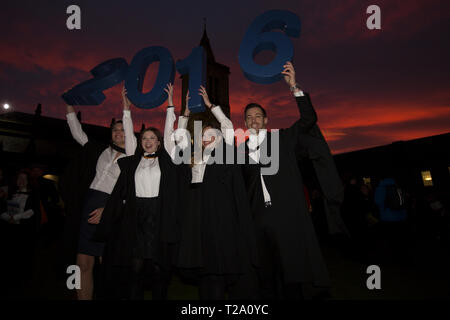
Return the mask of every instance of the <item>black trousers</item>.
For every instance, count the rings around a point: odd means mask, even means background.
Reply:
[[[170,283],[170,271],[163,268],[152,260],[148,259],[134,259],[130,270],[129,291],[129,299],[134,300],[144,300],[144,291],[147,283],[149,283],[152,293],[152,300],[167,300],[169,281]]]
[[[270,224],[264,217],[277,214],[269,207],[261,207],[258,217],[255,217],[255,231],[258,250],[259,266],[256,270],[259,284],[259,298],[268,300],[283,299],[303,300],[302,287],[301,283],[288,283],[284,282],[282,263],[276,234]]]

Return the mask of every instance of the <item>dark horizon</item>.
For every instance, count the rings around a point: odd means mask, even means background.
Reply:
[[[450,131],[445,132],[433,135],[420,137],[415,138],[406,140],[398,140],[392,141],[388,143],[380,145],[376,145],[364,148],[338,153],[331,151],[333,155],[337,155],[348,154],[354,152],[369,150],[377,148],[381,148],[398,142],[407,142],[415,140],[427,139],[431,139],[435,137],[450,134]],[[78,110],[81,111],[81,123],[82,125],[86,124],[94,126],[99,126],[109,130],[109,125],[100,125],[93,123],[88,123],[84,121],[84,115],[83,110]],[[43,113],[39,116],[49,118],[62,120],[66,121],[66,118],[57,118],[48,116]],[[138,123],[134,123],[136,133],[140,131],[142,124],[138,125]],[[18,111],[12,110],[13,111],[4,112],[0,113],[0,119],[2,114],[17,112],[22,112]],[[29,115],[34,115],[34,112],[23,112]],[[240,129],[239,127],[234,129]],[[243,129],[245,128],[240,128]]]

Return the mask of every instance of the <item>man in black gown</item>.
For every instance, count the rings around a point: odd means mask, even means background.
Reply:
[[[246,164],[242,166],[244,177],[256,230],[260,266],[257,271],[259,280],[260,298],[267,299],[281,298],[288,299],[302,299],[302,284],[308,284],[318,287],[330,287],[329,277],[309,214],[304,194],[302,178],[297,163],[296,150],[299,140],[315,126],[317,117],[308,94],[303,93],[296,83],[294,67],[291,62],[286,62],[282,73],[287,84],[295,97],[301,116],[291,127],[281,130],[276,133],[265,130],[268,120],[266,112],[259,104],[251,103],[245,109],[245,120],[247,128],[251,131],[250,139],[245,143]],[[271,164],[265,164],[264,155],[270,155],[273,163],[274,153],[279,151],[279,163],[277,173],[265,171]],[[271,141],[278,135],[278,148]]]

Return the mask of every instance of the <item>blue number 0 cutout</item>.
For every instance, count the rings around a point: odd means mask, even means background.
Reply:
[[[190,96],[188,108],[193,113],[199,113],[205,111],[205,107],[203,99],[198,93],[199,88],[200,90],[200,85],[205,86],[206,76],[206,55],[203,46],[198,46],[193,49],[190,55],[186,58],[182,60],[177,61],[176,66],[178,72],[182,75],[189,74],[189,90]]]
[[[249,27],[241,43],[238,57],[241,68],[246,78],[251,81],[261,84],[268,84],[276,82],[282,79],[281,72],[286,61],[291,61],[294,54],[294,49],[291,40],[287,37],[294,37],[298,38],[300,34],[300,20],[298,16],[290,11],[278,10],[272,10],[264,13],[257,17]],[[260,65],[254,62],[254,57],[263,50],[270,50],[276,53],[275,57],[268,65]],[[269,32],[275,29],[279,29],[283,30],[285,34],[277,32]]]
[[[77,85],[62,95],[63,100],[69,105],[99,105],[105,100],[105,96],[102,91],[112,87],[124,80],[127,71],[128,65],[125,59],[121,58],[114,58],[106,61],[98,65],[90,71],[94,78],[83,82]]]
[[[133,58],[127,73],[125,81],[125,85],[127,92],[127,96],[136,107],[147,109],[155,108],[162,104],[168,97],[164,89],[169,82],[173,83],[175,75],[174,61],[171,54],[168,49],[158,46],[154,46],[141,49]],[[157,77],[154,85],[151,91],[147,93],[142,93],[143,85],[146,71],[149,65],[158,60],[160,63]]]

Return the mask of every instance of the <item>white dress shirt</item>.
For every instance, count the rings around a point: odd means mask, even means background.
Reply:
[[[96,174],[94,179],[91,183],[90,188],[92,189],[111,194],[120,173],[120,169],[116,161],[126,155],[115,150],[108,146],[101,154],[97,161],[96,168]],[[74,112],[66,114],[70,130],[74,139],[83,146],[88,142],[88,138],[82,129],[80,124]]]
[[[260,155],[260,149],[258,148],[264,140],[266,136],[267,130],[265,129],[260,129],[257,136],[256,134],[251,134],[248,139],[247,144],[250,150],[254,150],[255,151],[249,152],[249,156],[257,163],[259,163]],[[271,203],[271,199],[270,194],[265,184],[264,179],[262,173],[260,173],[261,183],[263,191],[264,201],[266,203]],[[304,96],[303,90],[302,92],[301,90],[297,92],[294,92],[294,96],[297,97]],[[269,143],[269,141],[266,142]]]
[[[125,137],[125,148],[126,154],[127,156],[134,155],[137,145],[137,140],[134,131],[134,129],[130,110],[123,110],[123,117],[122,119]]]
[[[223,138],[228,145],[233,145],[234,141],[234,131],[232,122],[228,119],[219,106],[214,106],[211,110],[214,115],[219,122],[221,126],[222,135],[216,137],[216,139],[211,143],[203,150],[202,161],[199,163],[195,163],[192,167],[192,178],[191,183],[199,183],[203,182],[204,175],[207,163],[211,155],[211,153],[216,146]]]
[[[159,196],[159,192],[161,173],[158,158],[149,158],[149,159],[142,157],[140,162],[136,170],[135,175],[135,181],[136,197],[150,198]]]
[[[183,150],[190,145],[190,140],[186,135],[184,130],[186,130],[189,117],[179,116],[178,123],[178,129],[184,129],[182,130],[174,130],[174,124],[176,117],[173,106],[167,107],[165,126],[164,131],[164,145],[165,149],[172,159],[175,159],[176,146],[178,146]]]

